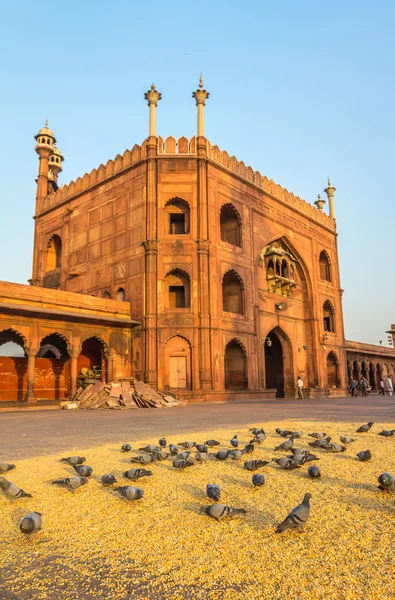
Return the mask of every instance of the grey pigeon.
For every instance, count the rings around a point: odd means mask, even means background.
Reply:
[[[152,476],[153,472],[146,470],[142,468],[135,468],[127,471],[123,473],[123,476],[134,481],[146,476]]]
[[[145,454],[134,457],[130,460],[130,462],[144,465],[156,462],[157,458],[154,454]]]
[[[229,451],[228,456],[233,460],[241,460],[242,456],[245,454],[245,450],[241,450],[237,449],[238,450]]]
[[[152,453],[156,458],[158,461],[162,461],[168,458],[170,454],[168,452],[161,450],[160,451],[156,451]]]
[[[356,432],[361,433],[368,432],[372,426],[373,426],[374,422],[368,422],[368,423],[361,426],[356,430]]]
[[[153,453],[161,450],[160,447],[158,447],[152,444],[150,444],[146,446],[138,449],[140,451],[148,453]]]
[[[256,443],[261,444],[266,439],[266,435],[265,432],[260,432],[254,435],[256,436],[249,442],[252,443]]]
[[[308,468],[308,475],[312,478],[317,478],[321,477],[321,473],[319,467],[315,465],[310,465]]]
[[[250,443],[244,447],[244,452],[248,454],[252,454],[255,449],[254,444]]]
[[[196,442],[190,441],[186,441],[184,442],[178,443],[178,446],[182,446],[185,449],[190,449],[196,446]]]
[[[191,454],[191,452],[185,451],[184,452],[180,452],[177,456],[177,458],[184,460],[187,460]]]
[[[347,444],[351,443],[355,441],[354,439],[346,436],[340,436],[340,441],[345,444]]]
[[[90,481],[86,477],[76,476],[72,476],[74,477],[65,478],[57,480],[52,481],[52,484],[57,485],[64,487],[73,493],[77,489],[82,486],[88,483]]]
[[[281,533],[288,529],[298,529],[302,528],[305,524],[309,517],[310,512],[310,508],[309,501],[311,497],[311,493],[306,493],[302,502],[302,503],[293,509],[282,523],[279,524],[274,533]]]
[[[123,487],[119,487],[115,488],[116,491],[120,493],[123,497],[130,501],[134,500],[138,500],[142,498],[144,494],[143,490],[137,487],[133,486],[121,486]]]
[[[356,455],[359,460],[362,461],[367,461],[371,459],[372,457],[371,451],[369,450],[365,450],[367,451],[362,451],[360,452]]]
[[[264,485],[265,483],[265,478],[263,474],[261,474],[255,473],[252,477],[252,482],[254,486],[255,487],[259,487]]]
[[[235,448],[237,448],[239,444],[238,440],[237,435],[233,435],[235,436],[230,440],[230,444]]]
[[[221,504],[214,504],[209,506],[203,506],[200,508],[200,512],[205,514],[212,518],[216,519],[218,522],[227,517],[231,517],[238,514],[245,514],[248,512],[244,509],[240,509],[225,505]]]
[[[131,451],[131,445],[127,443],[126,443],[122,445],[121,450],[123,452],[127,452]]]
[[[326,437],[326,433],[324,432],[314,432],[310,434],[307,435],[316,439],[324,439]]]
[[[214,457],[218,460],[225,460],[227,459],[229,454],[229,450],[219,450],[218,452],[214,454]]]
[[[332,438],[328,436],[327,438],[320,440],[315,440],[314,442],[310,442],[307,444],[311,447],[313,447],[326,448],[330,443]]]
[[[304,432],[300,430],[296,431],[294,431],[291,433],[291,437],[298,438],[302,437]]]
[[[292,433],[292,431],[288,430],[282,430],[278,428],[276,428],[276,433],[282,437],[289,437]]]
[[[86,460],[86,458],[85,457],[75,456],[71,456],[73,457],[63,458],[62,457],[61,462],[65,462],[72,466],[80,465],[84,463]]]
[[[290,458],[296,463],[298,463],[301,465],[303,465],[309,462],[314,462],[312,461],[321,460],[317,456],[308,452],[302,454],[296,453],[289,457]]]
[[[114,475],[110,474],[107,474],[102,476],[101,480],[104,486],[105,485],[112,485],[116,483],[117,483],[117,481]]]
[[[282,450],[289,450],[293,447],[294,439],[292,436],[290,438],[278,446],[274,449],[275,451]]]
[[[4,494],[10,501],[13,501],[26,497],[32,498],[32,495],[27,493],[23,490],[14,484],[5,479],[3,476],[0,476],[0,487]]]
[[[31,512],[23,518],[20,522],[20,529],[22,533],[26,534],[30,534],[34,533],[38,531],[42,528],[42,517],[41,513],[35,512]]]
[[[216,440],[210,439],[211,440],[207,440],[205,443],[207,446],[212,447],[219,445],[221,443]]]
[[[15,465],[13,464],[4,463],[0,463],[0,473],[4,473],[9,471],[13,469],[15,469]]]
[[[159,445],[161,448],[165,448],[167,444],[166,438],[163,437],[159,439]]]
[[[216,502],[218,502],[220,498],[221,493],[220,486],[216,484],[207,484],[206,489],[206,493],[208,497]]]
[[[395,491],[395,477],[389,473],[387,472],[383,472],[378,478],[379,484],[378,488],[384,491]]]
[[[268,462],[270,461],[258,460],[251,460],[245,462],[244,465],[245,468],[250,471],[254,471],[270,463]]]
[[[169,449],[172,456],[174,456],[178,455],[179,451],[178,447],[172,444],[170,446],[169,444]]]
[[[196,461],[201,463],[207,460],[208,460],[209,456],[208,452],[197,452],[194,457]]]
[[[249,430],[255,435],[259,434],[260,433],[265,433],[264,429],[263,428],[259,428],[255,427]]]
[[[73,467],[74,469],[78,474],[79,475],[83,477],[89,477],[91,476],[93,472],[93,468],[89,466],[85,465],[78,465]]]
[[[395,429],[393,430],[385,430],[381,431],[378,435],[385,437],[393,437],[395,434]],[[0,466],[0,473],[1,471],[1,464]]]
[[[344,452],[347,450],[346,446],[341,445],[336,443],[331,443],[326,446],[321,447],[326,451],[335,453],[339,453]]]
[[[287,470],[296,469],[301,467],[300,463],[293,460],[293,458],[285,457],[281,457],[283,458],[274,458],[273,457],[272,462],[276,462],[282,469]]]
[[[196,450],[199,452],[208,452],[208,446],[204,444],[197,444],[196,446]]]
[[[194,463],[188,460],[179,459],[178,457],[173,460],[173,467],[179,470],[184,470],[184,469],[189,467],[194,466]]]

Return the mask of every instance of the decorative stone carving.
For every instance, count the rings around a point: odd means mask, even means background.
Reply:
[[[114,279],[122,279],[126,278],[126,274],[127,270],[125,261],[120,263],[118,263],[113,266],[113,275]]]
[[[157,253],[158,247],[158,241],[156,240],[144,240],[143,243],[145,250],[147,254]]]
[[[295,279],[296,263],[296,259],[281,241],[276,241],[267,247],[263,254],[264,262],[266,269],[266,277],[268,284],[268,291],[277,294],[284,296],[290,296],[296,286]]]

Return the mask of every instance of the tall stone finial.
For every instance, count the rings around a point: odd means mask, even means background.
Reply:
[[[196,99],[197,113],[197,137],[204,137],[204,111],[205,101],[209,98],[209,93],[203,87],[203,78],[201,72],[199,82],[199,87],[196,91],[192,93],[192,97]]]
[[[144,96],[148,103],[150,113],[149,118],[149,137],[156,137],[156,109],[158,101],[161,99],[161,93],[157,91],[153,82],[150,90],[144,94]]]
[[[323,191],[327,194],[329,206],[329,214],[331,218],[335,219],[334,202],[334,193],[337,189],[333,186],[331,184],[329,176],[328,177],[328,187]]]
[[[45,123],[45,127],[48,127],[48,117],[46,117]]]
[[[322,211],[323,209],[323,207],[326,202],[326,201],[321,198],[320,194],[318,194],[317,200],[313,203],[317,206],[318,210]]]

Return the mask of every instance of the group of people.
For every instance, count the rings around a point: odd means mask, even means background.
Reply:
[[[357,397],[359,392],[361,393],[361,396],[365,396],[373,390],[369,383],[367,379],[362,375],[358,382],[353,378],[350,379],[349,384],[349,391],[352,397]],[[378,390],[379,394],[384,395],[387,393],[390,396],[392,396],[394,390],[392,381],[391,377],[387,377],[386,382],[381,379],[379,383]]]

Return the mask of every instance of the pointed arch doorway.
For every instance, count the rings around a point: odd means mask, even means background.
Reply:
[[[292,349],[290,341],[288,337],[280,327],[276,327],[268,333],[264,343],[265,365],[265,385],[266,389],[275,390],[276,398],[283,398],[294,393],[294,383],[292,359]]]

